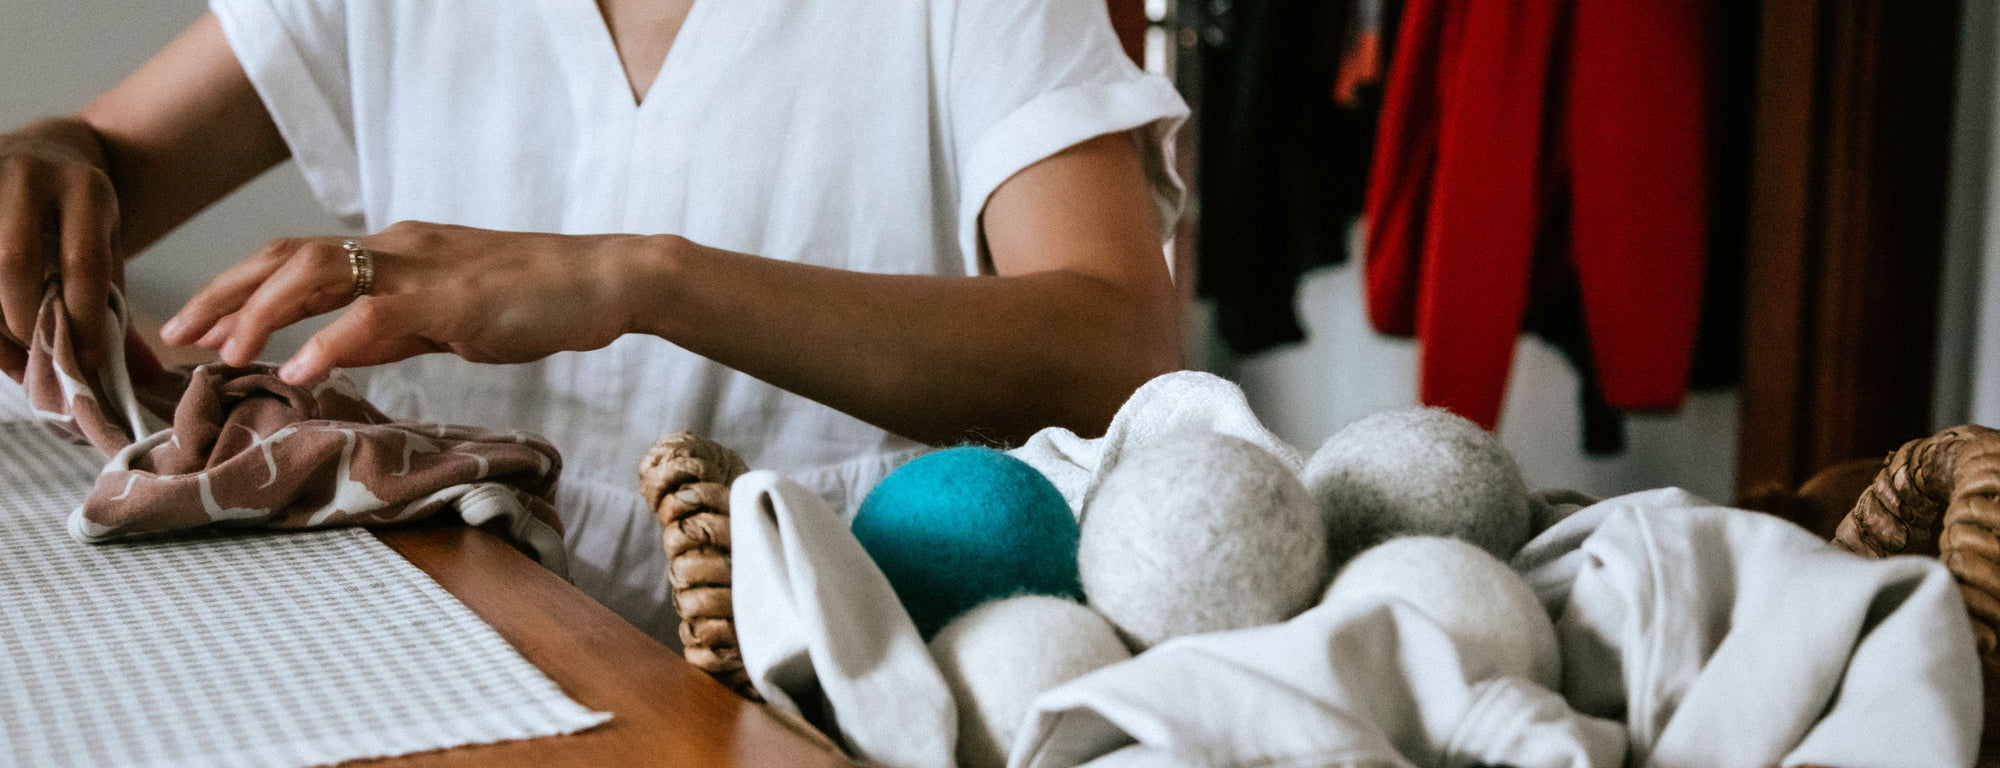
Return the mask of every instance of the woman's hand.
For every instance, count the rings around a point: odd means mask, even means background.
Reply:
[[[0,137],[0,369],[20,380],[46,287],[58,277],[80,364],[88,370],[99,366],[106,350],[109,288],[123,283],[123,262],[217,200],[289,156],[286,146],[212,14],[207,14],[131,76],[72,117],[45,120]]]
[[[21,377],[46,287],[59,279],[65,308],[71,320],[79,363],[85,370],[93,370],[101,359],[106,339],[109,288],[122,280],[121,261],[115,256],[114,241],[120,226],[117,196],[106,172],[103,147],[91,126],[71,118],[33,123],[15,134],[0,135],[0,317],[0,368],[17,380]]]
[[[509,363],[539,359],[555,352],[602,348],[630,329],[626,265],[640,243],[670,240],[618,235],[590,237],[504,232],[404,221],[361,241],[375,263],[372,295],[353,297],[354,273],[339,237],[278,240],[219,275],[162,328],[162,340],[177,346],[193,344],[219,351],[226,364],[247,364],[261,352],[274,331],[304,319],[353,304],[345,314],[310,339],[280,370],[281,377],[295,385],[319,380],[335,368],[383,364],[431,352],[450,352],[475,362]]]

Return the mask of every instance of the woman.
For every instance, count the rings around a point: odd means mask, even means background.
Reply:
[[[463,0],[213,0],[212,11],[126,81],[73,117],[42,121],[0,140],[0,362],[15,370],[46,280],[57,274],[88,364],[121,263],[209,204],[287,157],[297,160],[322,204],[368,234],[357,245],[374,274],[364,282],[338,236],[279,240],[219,275],[162,328],[166,343],[214,348],[231,364],[253,360],[276,328],[346,307],[281,368],[297,384],[339,367],[373,366],[370,399],[398,417],[530,430],[548,436],[567,457],[561,496],[576,584],[662,640],[674,637],[655,524],[634,493],[631,471],[647,444],[678,429],[700,432],[847,505],[925,443],[1015,440],[1048,425],[1095,433],[1139,382],[1181,365],[1176,298],[1161,254],[1160,233],[1180,199],[1162,150],[1186,108],[1162,80],[1139,73],[1120,53],[1099,0],[905,0],[860,5],[822,0],[576,0],[492,4]]]

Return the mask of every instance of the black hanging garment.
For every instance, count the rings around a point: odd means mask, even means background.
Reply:
[[[1364,98],[1360,109],[1346,109],[1335,103],[1335,85],[1344,55],[1355,34],[1356,1],[1302,2],[1295,0],[1208,0],[1194,4],[1200,49],[1197,288],[1200,295],[1213,300],[1218,334],[1233,352],[1246,355],[1305,339],[1295,306],[1296,285],[1306,270],[1347,260],[1347,228],[1362,208],[1379,98]]]

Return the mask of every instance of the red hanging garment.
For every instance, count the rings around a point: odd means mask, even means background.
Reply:
[[[1684,396],[1697,323],[1707,242],[1709,37],[1714,12],[1705,2],[1647,3],[1606,0],[1412,0],[1404,14],[1384,106],[1368,199],[1369,238],[1366,276],[1371,322],[1382,332],[1416,336],[1421,340],[1420,398],[1492,428],[1496,425],[1537,258],[1553,259],[1575,270],[1592,359],[1606,403],[1624,410],[1672,410]]]

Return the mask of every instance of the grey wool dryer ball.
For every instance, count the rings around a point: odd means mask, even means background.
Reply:
[[[1312,606],[1331,575],[1324,524],[1294,471],[1269,452],[1239,438],[1203,431],[1180,431],[1128,448],[1121,462],[1106,473],[1084,510],[1079,547],[1079,572],[1088,603],[1113,622],[1136,651],[1176,636],[1281,622]]]
[[[1131,655],[1107,620],[1089,608],[1068,599],[1043,595],[1021,595],[987,602],[950,621],[928,645],[932,655],[954,696],[959,721],[956,757],[963,768],[999,768],[1006,764],[1009,752],[1034,699],[1043,692],[1102,667],[1125,660]]]
[[[1434,407],[1378,413],[1356,421],[1328,439],[1307,463],[1303,479],[1325,518],[1338,562],[1396,534],[1447,536],[1469,541],[1504,561],[1510,558],[1532,535],[1532,517],[1527,490],[1516,462],[1496,436],[1463,418]]]

